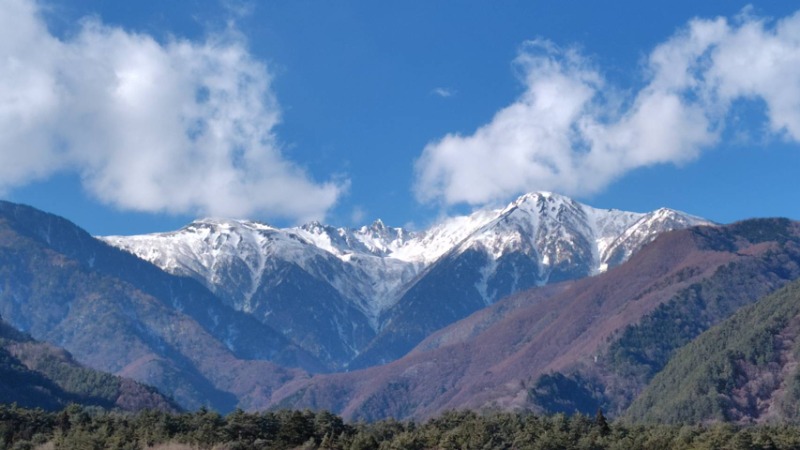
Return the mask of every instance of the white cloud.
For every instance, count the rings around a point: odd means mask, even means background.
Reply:
[[[623,174],[640,167],[689,161],[719,142],[732,103],[740,99],[764,101],[766,118],[773,133],[800,142],[800,31],[800,12],[775,23],[747,15],[747,11],[735,19],[695,20],[652,51],[645,66],[647,83],[631,94],[623,95],[624,90],[609,85],[597,68],[574,50],[560,49],[545,40],[526,43],[516,61],[526,90],[515,102],[496,113],[492,120],[469,135],[449,134],[427,145],[416,164],[415,194],[421,202],[482,204],[530,190],[552,190],[575,196],[598,192]]]
[[[233,29],[199,42],[175,39],[161,44],[149,36],[106,26],[96,20],[86,20],[77,34],[64,40],[54,37],[46,28],[36,4],[30,0],[4,0],[0,6],[0,167],[0,192],[61,171],[78,171],[87,190],[101,200],[124,209],[233,216],[259,215],[300,220],[322,217],[342,193],[348,183],[316,182],[300,167],[283,157],[273,131],[280,118],[280,109],[271,89],[271,77],[266,67],[249,54],[243,39]]]
[[[456,92],[452,89],[443,87],[438,87],[432,90],[433,94],[443,98],[448,98],[454,96]]]
[[[800,11],[791,16],[779,21],[772,26],[765,20],[745,16],[739,26],[728,26],[716,45],[710,48],[712,64],[704,73],[708,90],[724,104],[743,98],[763,100],[767,107],[766,113],[771,130],[794,141],[800,141],[800,66]],[[701,25],[693,23],[692,29]]]

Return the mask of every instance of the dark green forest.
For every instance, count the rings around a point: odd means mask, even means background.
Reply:
[[[146,409],[158,409],[177,412],[180,408],[170,399],[163,396],[154,388],[123,378],[88,368],[77,363],[68,352],[48,344],[35,341],[28,335],[19,331],[0,318],[0,403],[5,404],[15,403],[21,406],[32,408],[39,407],[49,410],[59,410],[73,403],[110,409],[115,408],[131,411]]]
[[[386,420],[374,423],[346,423],[339,417],[328,412],[296,411],[287,410],[261,413],[246,413],[238,410],[226,416],[204,409],[194,412],[177,414],[151,410],[136,413],[109,412],[96,407],[69,406],[58,412],[20,408],[15,405],[0,405],[0,448],[17,449],[156,449],[169,450],[192,449],[404,449],[644,449],[800,449],[800,427],[784,425],[739,427],[727,424],[685,426],[637,425],[621,422],[608,422],[600,410],[595,416],[558,414],[550,416],[516,413],[493,413],[481,415],[471,411],[449,412],[423,423]]]
[[[635,401],[625,414],[632,419],[668,423],[695,423],[703,421],[732,421],[755,420],[769,416],[793,423],[800,421],[800,371],[796,363],[800,357],[800,284],[795,282],[755,304],[742,308],[728,320],[708,331],[678,350],[663,370],[656,374],[652,382]]]

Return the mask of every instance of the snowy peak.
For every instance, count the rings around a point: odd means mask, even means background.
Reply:
[[[714,225],[710,221],[678,211],[667,208],[661,208],[650,213],[637,215],[636,220],[630,225],[615,233],[610,233],[603,239],[602,244],[599,248],[600,262],[598,270],[603,271],[610,267],[620,264],[628,259],[645,245],[653,241],[659,234],[669,231],[700,225]]]
[[[380,219],[359,228],[336,228],[316,221],[297,227],[281,229],[256,221],[209,218],[195,221],[178,231],[140,236],[104,238],[107,242],[155,263],[168,271],[199,278],[213,289],[225,281],[220,272],[235,262],[248,267],[250,274],[236,284],[249,286],[248,291],[254,291],[268,260],[278,259],[292,262],[312,272],[320,271],[318,261],[332,256],[340,261],[345,274],[319,273],[313,274],[332,283],[340,293],[359,299],[354,301],[368,315],[373,318],[397,300],[405,282],[410,281],[424,269],[452,251],[459,253],[471,248],[486,251],[494,262],[510,253],[521,253],[538,260],[542,284],[548,282],[547,273],[550,267],[567,264],[587,264],[588,274],[599,273],[626,260],[637,250],[664,231],[709,223],[703,219],[665,208],[646,214],[613,210],[595,209],[564,196],[549,192],[533,192],[521,196],[503,208],[479,210],[469,215],[449,218],[426,230],[417,232],[387,226]]]
[[[174,232],[160,233],[162,235],[179,234],[184,232],[193,233],[227,233],[240,234],[254,232],[274,232],[279,230],[279,229],[264,223],[255,221],[234,219],[212,218],[202,218],[194,221],[179,230]]]
[[[649,213],[636,213],[617,210],[603,210],[590,207],[567,197],[547,192],[536,192],[523,195],[500,211],[495,219],[488,222],[463,241],[460,246],[462,251],[468,248],[483,248],[496,260],[510,252],[521,252],[532,256],[537,254],[544,273],[550,266],[580,259],[589,265],[589,274],[596,274],[624,261],[634,252],[663,232],[698,225],[709,225],[709,221],[677,211],[665,208]]]
[[[293,320],[327,320],[328,329],[340,331],[351,355],[359,353],[359,338],[348,324],[361,323],[379,333],[411,291],[420,305],[436,302],[460,302],[469,295],[487,305],[510,293],[536,285],[597,274],[623,262],[662,232],[710,222],[666,208],[648,213],[596,209],[555,193],[535,192],[521,196],[503,208],[478,210],[467,216],[451,217],[421,232],[389,227],[380,220],[358,228],[338,228],[318,222],[290,228],[277,228],[261,222],[210,218],[195,221],[177,231],[139,236],[114,236],[103,238],[106,242],[154,263],[168,272],[198,279],[226,303],[269,324],[298,332]],[[434,272],[475,290],[448,298],[441,292],[422,293],[422,285],[442,290],[445,277],[429,283],[421,283]],[[310,301],[317,302],[330,313],[316,315]]]
[[[559,211],[571,208],[580,208],[582,205],[571,198],[549,192],[533,192],[521,196],[507,206],[503,212],[516,208],[534,212],[542,216],[553,215],[557,215]]]
[[[381,220],[377,220],[373,224],[356,229],[346,228],[336,228],[315,222],[298,227],[285,230],[304,238],[318,247],[323,249],[340,258],[345,259],[354,254],[360,254],[384,257],[389,256],[395,251],[406,244],[409,240],[413,238],[413,234],[401,228],[389,228]]]
[[[372,343],[351,363],[351,367],[365,367],[389,362],[404,355],[429,334],[509,295],[536,286],[595,275],[623,262],[661,233],[677,228],[709,223],[704,220],[666,209],[645,214],[592,208],[567,197],[545,192],[525,194],[502,209],[479,211],[469,216],[451,219],[423,233],[423,239],[446,250],[440,254],[410,286],[403,286],[402,294],[381,317],[381,327]]]

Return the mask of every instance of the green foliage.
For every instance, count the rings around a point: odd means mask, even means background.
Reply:
[[[800,428],[788,426],[737,427],[725,424],[701,426],[632,425],[608,422],[599,410],[595,416],[558,414],[550,416],[504,413],[482,415],[469,411],[450,411],[423,424],[390,420],[373,423],[348,424],[329,412],[287,411],[248,413],[238,410],[224,417],[206,409],[180,415],[148,410],[137,414],[115,413],[73,405],[57,413],[0,405],[0,448],[24,449],[46,444],[61,449],[140,449],[144,448],[251,449],[417,450],[430,449],[577,449],[584,450],[617,449],[791,449],[800,447]]]
[[[631,406],[627,414],[631,419],[650,422],[673,423],[695,423],[712,420],[722,421],[745,417],[756,417],[758,413],[753,396],[769,396],[778,386],[775,380],[779,378],[781,352],[795,352],[795,349],[787,349],[779,337],[793,319],[800,315],[800,280],[748,307],[742,309],[725,322],[705,333],[678,351],[662,371],[654,377],[647,389]],[[797,420],[796,400],[800,395],[800,381],[796,372],[787,384],[787,393],[782,404],[787,420]],[[738,392],[746,382],[754,383],[757,374],[770,374],[763,377],[762,386],[751,386],[747,393]]]
[[[33,408],[37,407],[52,411],[60,409],[72,403],[108,408],[134,406],[129,409],[136,409],[138,396],[147,397],[150,407],[158,406],[167,409],[177,409],[154,389],[128,380],[126,384],[128,391],[123,391],[123,380],[119,377],[82,366],[73,360],[69,353],[53,346],[35,341],[29,336],[15,329],[0,319],[0,399],[0,403],[16,403],[22,406]],[[118,405],[117,401],[121,396],[125,396],[130,405]]]
[[[595,386],[577,374],[566,376],[560,373],[553,373],[540,376],[536,381],[533,387],[529,389],[528,393],[531,404],[535,405],[550,413],[563,413],[572,414],[577,413],[590,414],[602,406],[602,394],[599,386]]]
[[[82,403],[90,403],[105,407],[112,407],[119,394],[120,388],[120,378],[113,375],[83,367],[72,361],[55,354],[51,349],[39,343],[39,349],[33,348],[26,353],[26,365],[37,372],[54,381],[64,391],[75,395],[76,400],[82,398],[86,400]]]
[[[77,402],[81,400],[79,396],[65,391],[55,382],[42,374],[31,370],[27,367],[6,349],[0,346],[0,390],[0,403],[16,403],[22,406],[33,408],[38,407],[51,410],[62,408],[71,402]]]
[[[619,377],[643,387],[666,366],[677,350],[688,344],[708,329],[728,318],[741,308],[751,304],[800,276],[800,252],[796,240],[789,240],[788,224],[781,220],[767,220],[765,230],[747,221],[737,225],[737,232],[727,238],[731,240],[745,238],[757,243],[764,239],[779,241],[778,247],[758,258],[747,259],[720,267],[712,276],[680,291],[667,302],[662,304],[636,324],[625,328],[611,344],[601,362]],[[765,329],[760,341],[754,336],[749,356],[771,359],[769,343],[769,331]],[[613,399],[619,403],[626,403],[621,399]]]
[[[779,406],[782,413],[789,420],[796,422],[800,422],[800,367],[786,380],[786,393]]]

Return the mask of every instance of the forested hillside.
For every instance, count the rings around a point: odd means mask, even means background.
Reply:
[[[611,334],[592,360],[577,361],[559,372],[560,378],[544,377],[538,380],[535,389],[531,391],[534,402],[546,411],[588,411],[601,406],[612,416],[620,415],[664,367],[677,350],[690,343],[706,330],[730,317],[741,308],[755,302],[800,277],[800,229],[796,223],[785,219],[755,219],[720,227],[700,227],[689,231],[699,249],[707,255],[731,255],[729,259],[704,276],[698,276],[700,265],[690,264],[628,300],[634,305],[653,295],[661,296],[666,300],[638,320],[623,327]],[[574,403],[569,397],[581,394]],[[559,380],[560,386],[552,384],[552,380]]]
[[[800,418],[800,371],[798,367],[800,356],[800,282],[795,282],[778,292],[738,312],[728,320],[705,333],[679,350],[662,371],[656,375],[641,397],[634,402],[626,415],[633,420],[664,423],[695,423],[711,421],[741,422],[745,423],[775,421],[796,423]]]
[[[140,259],[97,240],[68,220],[20,205],[0,201],[0,312],[5,320],[39,340],[58,344],[86,366],[136,380],[155,387],[171,396],[184,408],[197,408],[204,405],[226,412],[234,409],[242,396],[242,407],[253,405],[264,407],[271,391],[287,379],[303,373],[291,367],[283,367],[267,360],[275,360],[290,366],[302,364],[319,367],[311,356],[291,344],[273,330],[250,317],[226,307],[209,291],[195,281],[171,275]]]
[[[0,319],[0,403],[7,404],[15,403],[21,406],[51,410],[59,410],[72,403],[132,411],[151,409],[167,411],[176,411],[180,408],[171,400],[159,393],[156,389],[137,383],[132,380],[93,370],[77,363],[68,352],[48,344],[38,342]]]
[[[591,415],[600,407],[612,418],[620,416],[682,347],[741,309],[800,277],[800,224],[784,219],[756,219],[725,226],[704,226],[662,233],[623,263],[595,276],[535,288],[506,298],[432,334],[405,357],[382,366],[336,374],[307,373],[296,366],[324,369],[319,360],[267,325],[225,303],[198,281],[170,274],[137,257],[99,241],[65,220],[21,205],[0,202],[0,313],[13,325],[41,340],[60,344],[85,365],[154,385],[189,410],[205,406],[225,414],[237,408],[251,410],[282,408],[329,410],[349,420],[427,419],[454,409],[580,413]],[[71,357],[20,341],[4,349],[10,379],[38,380],[24,374],[32,370],[58,382],[53,386],[39,379],[30,389],[20,389],[20,404],[38,405],[28,400],[40,392],[51,392],[52,402],[43,406],[54,410],[71,401],[75,392],[97,399],[94,404],[111,408],[120,389],[105,377],[87,383],[93,375],[56,364]],[[764,413],[746,407],[732,421],[756,420]]]

